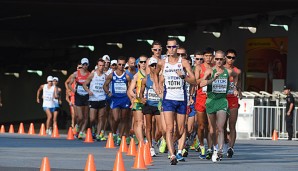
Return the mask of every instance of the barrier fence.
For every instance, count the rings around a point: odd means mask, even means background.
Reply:
[[[237,138],[241,139],[245,138],[254,139],[271,139],[275,129],[278,133],[278,139],[288,139],[288,134],[286,130],[286,121],[285,119],[286,115],[285,106],[255,106],[252,104],[250,109],[244,109],[240,107],[236,129],[237,129]],[[296,107],[294,111],[293,122],[293,140],[298,140],[297,115],[298,110]],[[248,103],[242,102],[243,107],[247,107]]]

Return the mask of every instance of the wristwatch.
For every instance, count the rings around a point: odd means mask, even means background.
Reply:
[[[180,77],[181,79],[185,79],[185,75],[181,75]]]

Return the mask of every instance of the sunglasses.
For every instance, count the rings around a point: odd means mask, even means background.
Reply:
[[[153,64],[151,64],[150,67],[156,67],[158,65],[155,63]]]
[[[177,53],[178,56],[187,56],[186,53]]]
[[[217,61],[223,61],[225,59],[223,58],[213,58]]]
[[[83,67],[77,67],[77,69],[81,69]]]
[[[162,51],[162,49],[151,49],[154,51]]]
[[[178,45],[175,45],[171,46],[167,45],[166,47],[169,49],[173,49],[172,48],[174,49],[178,47]]]
[[[54,81],[47,81],[51,83]]]
[[[83,65],[88,66],[88,63],[84,63],[81,65],[85,66]]]
[[[147,62],[145,61],[139,61],[139,63],[140,63],[143,64],[141,63],[145,64]]]
[[[124,67],[126,65],[124,64],[118,64],[118,66],[120,66]]]
[[[203,60],[203,58],[194,58],[197,60]]]
[[[117,66],[117,64],[112,64],[112,66]]]
[[[226,58],[230,59],[235,60],[236,57],[234,56],[226,56]]]

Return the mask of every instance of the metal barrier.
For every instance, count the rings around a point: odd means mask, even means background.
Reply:
[[[286,113],[285,108],[284,106],[253,106],[253,110],[252,114],[241,115],[237,116],[241,123],[239,123],[238,127],[249,127],[246,132],[240,130],[237,134],[237,138],[241,138],[262,139],[271,139],[272,137],[273,132],[275,129],[278,133],[279,140],[280,139],[286,139],[288,138],[288,134],[286,130],[286,124],[285,117]],[[297,119],[298,108],[295,108],[294,112],[293,121],[293,140],[298,140],[298,136]],[[245,125],[242,123],[246,122]],[[243,134],[245,135],[247,136],[243,136]]]

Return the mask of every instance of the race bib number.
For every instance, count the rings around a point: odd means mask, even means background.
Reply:
[[[159,101],[160,99],[158,95],[157,95],[153,89],[149,89],[148,92],[148,100],[153,101]]]
[[[228,93],[229,94],[234,94],[234,86],[235,88],[234,82],[230,82]]]
[[[216,80],[212,82],[212,92],[215,93],[226,93],[227,89],[227,79],[223,79],[220,78],[216,79]]]
[[[207,86],[203,86],[205,87],[202,87],[202,92],[206,93],[207,91]]]
[[[114,83],[115,93],[124,94],[127,92],[127,88],[126,83]]]
[[[83,87],[84,86],[78,85],[77,88],[77,93],[81,95],[85,95],[89,93],[85,91]]]
[[[51,93],[47,93],[43,96],[43,100],[46,101],[53,101],[53,94]]]

